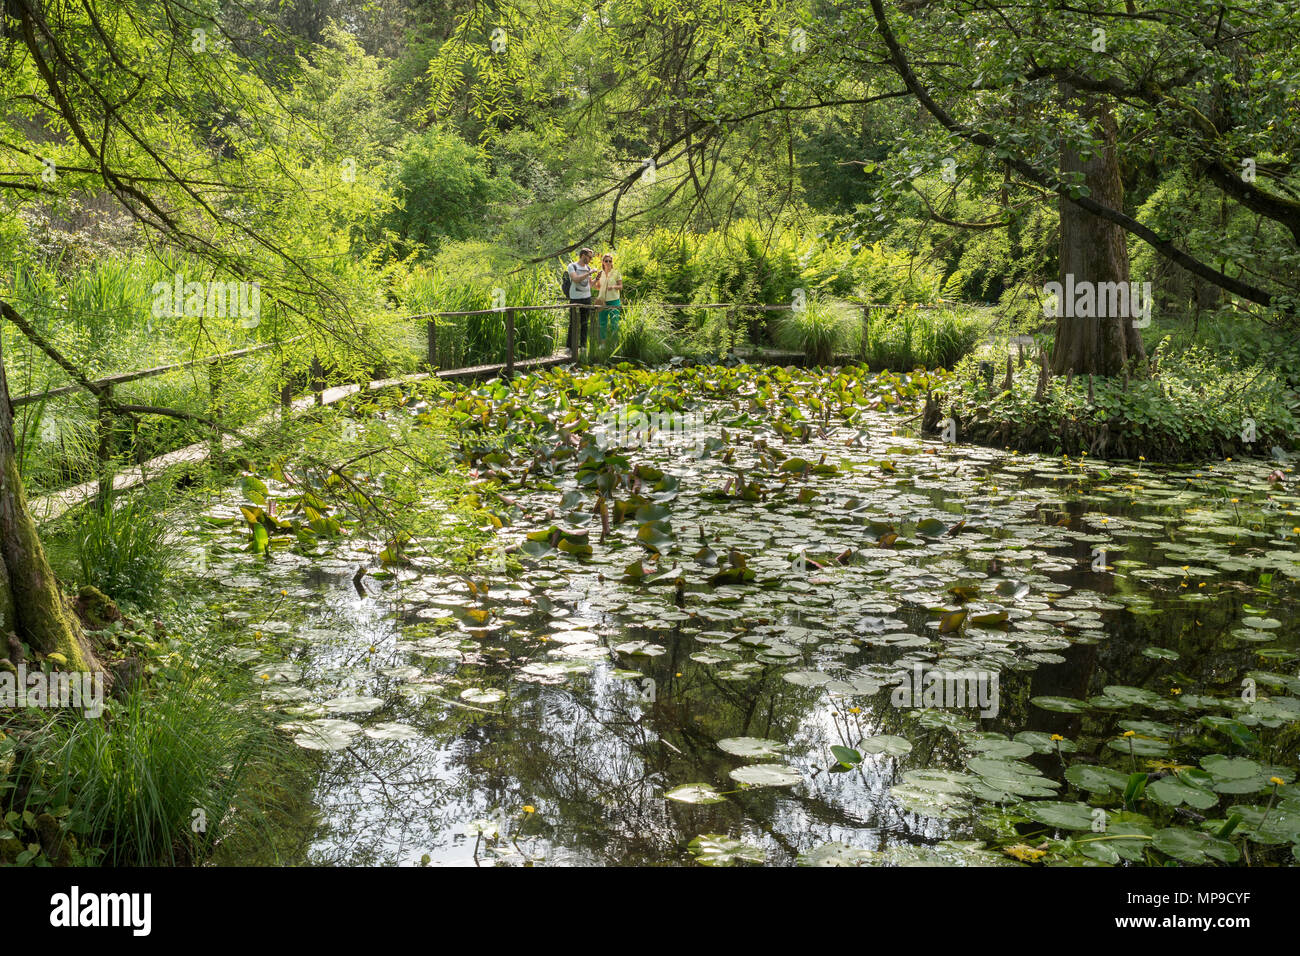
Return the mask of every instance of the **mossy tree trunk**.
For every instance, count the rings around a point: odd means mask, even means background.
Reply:
[[[1063,302],[1066,309],[1057,319],[1051,371],[1056,374],[1115,376],[1121,374],[1128,362],[1144,358],[1142,339],[1132,314],[1098,316],[1095,306],[1090,316],[1074,316],[1069,308],[1073,303]],[[1063,288],[1089,282],[1093,290],[1101,290],[1109,283],[1122,283],[1124,289],[1131,289],[1126,233],[1122,227],[1088,212],[1063,197],[1059,202],[1060,228],[1059,280]],[[1112,112],[1096,98],[1079,94],[1064,83],[1060,89],[1066,101],[1076,104],[1082,117],[1095,122],[1101,134],[1102,147],[1088,157],[1068,146],[1062,146],[1060,163],[1061,173],[1081,172],[1089,196],[1111,208],[1122,209],[1124,192],[1117,154],[1117,126]],[[1133,298],[1128,297],[1130,312]]]
[[[44,654],[58,653],[65,656],[68,670],[90,671],[101,670],[100,665],[69,608],[56,577],[49,564],[27,503],[18,467],[13,421],[14,416],[0,347],[0,613],[5,635],[13,631],[37,652]]]

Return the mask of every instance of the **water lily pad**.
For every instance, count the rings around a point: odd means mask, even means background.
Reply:
[[[1093,808],[1085,804],[1043,800],[1019,804],[1015,811],[1036,821],[1059,829],[1080,830],[1092,830],[1096,818]]]
[[[1212,808],[1219,803],[1219,795],[1195,786],[1173,775],[1148,782],[1145,792],[1146,795],[1167,806],[1176,807],[1184,803],[1191,807],[1202,810]]]
[[[1042,709],[1055,712],[1076,714],[1086,712],[1088,708],[1087,703],[1081,700],[1056,696],[1039,696],[1031,699],[1031,703]]]
[[[693,804],[711,804],[725,802],[725,798],[719,794],[712,785],[705,783],[695,783],[691,784],[683,784],[664,793],[665,798],[679,802]]]
[[[364,735],[369,738],[382,741],[400,741],[418,739],[421,735],[419,731],[408,725],[390,722],[381,722],[365,728]]]
[[[1077,751],[1077,744],[1068,739],[1053,740],[1053,735],[1037,731],[1023,731],[1014,735],[1013,740],[1027,744],[1037,753],[1051,753],[1055,752],[1068,753]]]
[[[705,834],[695,838],[687,846],[699,864],[707,866],[728,867],[741,863],[762,864],[766,859],[766,852],[761,848],[724,835],[714,834]]]
[[[328,751],[342,750],[349,746],[353,736],[361,731],[361,726],[349,721],[327,719],[309,722],[294,739],[295,744],[306,749]]]
[[[790,766],[779,764],[757,764],[739,767],[730,771],[729,776],[739,783],[754,787],[780,787],[793,786],[801,781],[802,777],[798,770]]]
[[[1080,764],[1076,764],[1067,768],[1064,775],[1067,781],[1079,789],[1097,793],[1106,793],[1113,789],[1122,792],[1127,784],[1129,775],[1110,768]]]
[[[1108,747],[1121,753],[1131,754],[1138,756],[1159,756],[1169,752],[1170,744],[1166,741],[1134,735],[1136,736],[1118,738],[1108,741]]]
[[[907,739],[895,735],[883,734],[864,738],[859,742],[856,748],[864,754],[882,754],[893,757],[900,757],[912,751],[913,746]]]
[[[799,855],[796,862],[799,866],[820,867],[856,867],[877,861],[881,857],[878,852],[837,842],[830,842],[815,847]]]
[[[1015,759],[1027,756],[1035,752],[1035,748],[1027,742],[1007,740],[978,740],[971,743],[971,747],[989,757]]]
[[[1258,763],[1247,758],[1235,757],[1228,757],[1217,754],[1212,754],[1201,759],[1201,766],[1214,777],[1230,780],[1241,780],[1259,776],[1262,768]]]
[[[381,698],[353,695],[345,695],[325,701],[324,705],[329,711],[337,713],[358,714],[371,712],[383,706],[385,701]]]
[[[459,695],[460,699],[470,703],[482,705],[497,703],[505,697],[504,692],[498,689],[466,688]]]
[[[761,738],[747,737],[723,738],[718,741],[718,746],[726,752],[738,756],[751,759],[776,758],[782,756],[787,748],[783,742]]]
[[[807,670],[796,670],[781,674],[784,680],[797,686],[812,687],[819,687],[828,683],[831,679],[830,675],[819,671]]]
[[[656,657],[666,653],[666,648],[647,641],[630,641],[616,645],[614,651],[631,656]]]
[[[1156,849],[1176,859],[1192,864],[1198,865],[1206,863],[1207,857],[1226,863],[1235,862],[1241,854],[1232,843],[1201,832],[1182,827],[1173,827],[1156,831],[1151,842]]]

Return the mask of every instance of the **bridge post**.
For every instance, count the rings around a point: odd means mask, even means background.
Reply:
[[[98,482],[97,507],[102,511],[108,504],[112,494],[113,474],[110,465],[112,457],[113,417],[110,405],[112,398],[112,385],[104,385],[102,391],[97,395],[98,417],[98,440],[97,459],[100,473]]]
[[[209,366],[210,416],[212,420],[211,435],[209,443],[209,457],[214,463],[218,462],[222,449],[222,435],[220,427],[220,396],[222,384],[222,367],[220,361],[214,361]]]
[[[507,309],[505,316],[506,352],[504,375],[509,380],[514,375],[515,353],[515,309]]]
[[[311,390],[313,391],[316,405],[323,405],[323,393],[325,385],[323,378],[323,369],[318,357],[313,355],[311,366]]]

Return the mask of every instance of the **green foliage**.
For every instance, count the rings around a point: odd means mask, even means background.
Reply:
[[[224,831],[227,814],[234,808],[255,813],[255,795],[249,791],[250,771],[275,748],[272,728],[259,709],[240,706],[241,695],[250,692],[246,680],[212,658],[175,663],[172,678],[130,688],[123,701],[111,701],[105,714],[93,719],[69,713],[52,713],[38,730],[28,736],[18,775],[30,783],[24,808],[67,807],[65,827],[87,849],[102,851],[104,864],[144,866],[202,863]]]
[[[615,352],[618,356],[648,365],[655,365],[667,359],[672,352],[665,341],[668,326],[667,318],[663,310],[652,304],[624,305],[618,329]]]
[[[446,239],[461,240],[483,235],[499,217],[494,208],[514,193],[514,186],[507,179],[492,174],[485,151],[467,143],[454,132],[436,127],[409,139],[397,161],[393,191],[398,203],[387,219],[387,225],[400,236],[399,249],[404,253],[422,247],[435,254]]]
[[[537,267],[521,269],[486,244],[469,242],[448,245],[429,267],[415,267],[399,291],[407,313],[458,312],[555,304],[561,297],[557,281],[548,270]],[[448,368],[505,361],[505,320],[504,311],[490,314],[441,316],[437,319],[437,353],[439,367]],[[566,309],[520,311],[515,314],[515,345],[517,358],[549,356],[564,345],[567,326]]]
[[[1239,369],[1262,365],[1272,369],[1293,388],[1300,388],[1300,342],[1293,321],[1266,325],[1232,307],[1226,307],[1189,320],[1185,314],[1154,322],[1150,332],[1170,340],[1166,352],[1174,356],[1189,348],[1196,348],[1213,354],[1219,364],[1231,365]]]
[[[865,302],[934,302],[943,294],[942,277],[934,270],[913,266],[907,253],[878,244],[855,243],[778,228],[764,228],[754,221],[738,221],[725,229],[696,234],[663,229],[622,241],[616,252],[616,264],[625,277],[626,298],[642,298],[675,303],[730,303],[777,304],[792,301],[797,288],[807,296],[819,294]]]
[[[863,357],[871,367],[907,370],[919,367],[930,369],[951,367],[972,351],[986,333],[988,320],[986,313],[954,309],[921,309],[909,307],[893,310],[878,310],[874,312],[867,333]]]
[[[781,345],[803,352],[810,363],[821,365],[830,365],[834,357],[852,351],[861,338],[861,323],[855,311],[841,303],[816,298],[808,301],[804,308],[783,313],[779,321],[777,341]]]
[[[1277,371],[1261,366],[1239,368],[1198,346],[1170,356],[1165,342],[1153,352],[1156,367],[1138,367],[1127,382],[1118,378],[1093,378],[1091,399],[1088,378],[1052,378],[1040,402],[1036,397],[1039,370],[1032,364],[1016,371],[1011,391],[1002,391],[1004,368],[995,367],[987,379],[972,358],[958,365],[955,393],[941,407],[952,408],[962,439],[987,440],[1027,450],[1149,460],[1192,460],[1229,455],[1268,454],[1271,446],[1292,447],[1300,422],[1300,400]]]
[[[102,508],[94,501],[64,520],[61,532],[49,537],[50,560],[63,577],[80,585],[92,585],[115,600],[128,601],[141,607],[154,608],[177,561],[175,546],[169,539],[167,521],[157,508],[158,500],[138,493],[131,496],[111,495]]]

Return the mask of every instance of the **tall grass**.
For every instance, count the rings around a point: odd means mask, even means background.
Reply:
[[[874,315],[862,349],[862,357],[871,367],[899,370],[911,370],[918,367],[930,368],[951,367],[974,348],[984,334],[986,323],[972,313],[949,309],[929,310],[902,308],[882,314],[879,310]]]
[[[666,341],[668,322],[664,311],[656,305],[643,303],[623,307],[617,331],[617,337],[613,350],[614,354],[623,358],[648,365],[656,365],[666,360],[672,353]]]
[[[94,586],[115,600],[126,600],[143,607],[154,606],[177,562],[177,551],[169,539],[167,523],[154,502],[140,495],[125,497],[110,495],[105,503],[91,502],[64,523],[62,533],[51,537],[51,559],[67,579],[71,570],[78,584]]]
[[[232,812],[256,817],[258,798],[250,789],[254,769],[268,760],[278,744],[269,721],[260,711],[237,703],[249,688],[212,661],[200,661],[176,680],[160,681],[151,687],[136,686],[97,719],[55,712],[28,742],[18,774],[32,782],[27,799],[53,807],[68,806],[67,826],[86,845],[104,851],[103,863],[134,866],[202,863],[225,832]]]
[[[397,291],[406,314],[499,310],[483,315],[437,317],[436,353],[439,366],[445,368],[496,363],[505,360],[506,329],[504,309],[553,304],[562,299],[556,270],[539,267],[523,269],[483,243],[450,243],[430,267],[415,268],[404,280]],[[548,356],[565,345],[568,318],[565,309],[519,312],[515,314],[515,358]]]
[[[835,355],[852,352],[861,338],[861,325],[854,310],[848,305],[823,299],[808,300],[805,307],[782,314],[778,326],[778,342],[786,347],[802,351],[810,363],[826,365],[831,363]]]
[[[206,321],[198,317],[153,316],[153,284],[180,273],[188,279],[209,278],[210,267],[201,268],[178,257],[153,258],[103,256],[78,271],[66,273],[58,262],[37,266],[21,265],[0,279],[0,290],[60,352],[91,378],[158,367],[255,344],[259,333],[231,320]],[[98,476],[98,413],[92,396],[79,391],[15,408],[15,427],[22,478],[36,495]],[[267,353],[223,366],[221,377],[221,418],[235,428],[269,408],[282,374],[278,358]],[[109,451],[121,463],[137,463],[207,436],[206,426],[172,417],[142,416],[135,420],[118,419],[113,426]],[[114,397],[124,403],[172,408],[200,416],[211,413],[208,368],[196,367],[115,386]],[[8,323],[0,327],[7,376],[12,396],[37,393],[70,384],[67,374]]]

